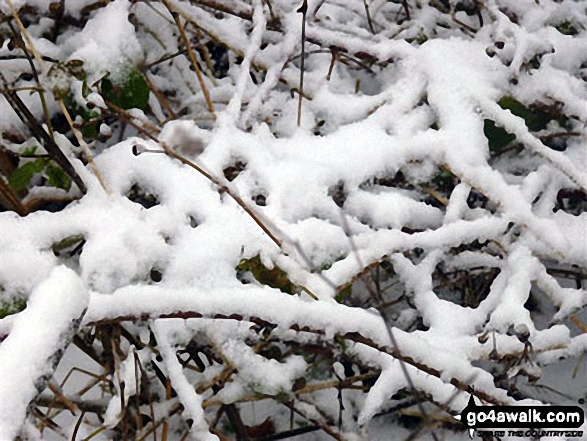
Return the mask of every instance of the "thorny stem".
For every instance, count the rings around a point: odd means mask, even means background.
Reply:
[[[239,314],[226,315],[224,314],[203,314],[196,311],[180,311],[182,312],[164,313],[157,313],[153,314],[147,313],[109,318],[87,323],[84,326],[91,326],[111,324],[127,321],[137,322],[155,319],[178,318],[186,319],[203,318],[211,318],[217,320],[224,320],[249,321],[253,323],[261,321],[265,326],[270,323],[259,317],[252,317],[246,318]],[[386,354],[407,364],[427,374],[443,380],[442,372],[421,362],[415,360],[408,355],[404,355],[396,346],[389,347],[380,345],[371,339],[363,336],[357,332],[348,332],[344,334],[336,334],[334,338],[340,338],[356,343],[360,343]],[[472,390],[467,381],[451,378],[449,383],[458,389],[465,392],[470,393],[485,402],[497,405],[506,405],[500,400],[485,392],[481,391]],[[326,331],[319,329],[313,329],[306,326],[301,327],[296,323],[288,328],[297,332],[303,332],[320,335],[324,335]]]
[[[384,310],[379,310],[379,313],[383,319],[386,329],[389,338],[395,351],[399,352],[398,344],[391,327],[389,324],[389,318]],[[407,383],[414,397],[418,397],[418,392],[408,371],[406,365],[406,361],[401,358],[398,358],[401,369]],[[422,402],[418,401],[416,404],[423,417],[423,422],[425,426],[430,420],[430,418]],[[435,432],[432,429],[431,435],[434,441],[439,441],[439,439]]]
[[[390,341],[395,352],[400,353],[399,348],[391,327],[389,319],[384,309],[379,309],[379,315],[383,320]],[[400,367],[407,383],[412,393],[415,397],[418,396],[418,392],[406,367],[406,360],[402,357],[395,357],[399,360]],[[357,249],[352,236],[348,235],[349,242],[359,265],[359,267],[365,268]],[[429,417],[422,403],[418,401],[417,406],[424,417],[424,422],[428,421]],[[341,211],[341,218],[346,231],[348,231],[348,226],[344,212]],[[378,298],[372,291],[370,286],[366,285],[371,295],[375,298]],[[434,441],[438,441],[438,437],[434,431],[431,432]]]
[[[385,62],[389,62],[389,60],[379,58],[381,55],[367,47],[363,47],[360,51],[356,52],[350,48],[342,47],[340,42],[334,45],[331,42],[322,40],[319,35],[314,35],[310,37],[305,36],[304,40],[321,47],[337,48],[340,53],[346,52],[360,58],[368,59],[378,63]],[[205,6],[214,10],[223,12],[248,21],[252,21],[253,15],[251,8],[237,10],[231,6],[226,5],[218,1],[212,0],[194,0],[195,3]],[[278,32],[285,32],[281,23],[277,17],[276,20],[267,23],[267,29]],[[217,35],[216,37],[208,31],[204,30],[211,38],[221,42],[230,47],[229,42],[220,40]],[[324,0],[322,0],[311,13],[310,16],[315,15],[324,2]],[[409,9],[406,1],[404,7],[409,21]],[[231,47],[232,50],[239,55],[237,49]]]

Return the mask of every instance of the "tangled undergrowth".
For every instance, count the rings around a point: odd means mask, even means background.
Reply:
[[[583,392],[562,386],[580,371],[586,345],[587,188],[586,105],[587,55],[585,2],[565,0],[310,0],[112,0],[0,0],[0,439],[154,439],[238,440],[319,439],[455,439],[468,436],[455,418],[473,394],[483,404],[577,403]]]

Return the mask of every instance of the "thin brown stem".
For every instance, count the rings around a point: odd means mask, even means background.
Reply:
[[[334,67],[335,63],[337,59],[337,51],[334,49],[332,49],[331,52],[332,55],[330,64],[326,79],[328,80],[326,81],[330,81],[331,77]]]
[[[45,148],[51,156],[63,169],[77,185],[81,192],[85,194],[87,190],[85,184],[68,159],[55,142],[47,133],[43,127],[38,123],[31,112],[21,99],[16,92],[4,92],[4,96],[17,115],[29,128],[34,136]],[[0,71],[0,78],[7,89],[9,84],[4,76]]]
[[[303,83],[304,79],[305,57],[305,41],[306,19],[307,14],[308,6],[307,0],[303,0],[303,5],[296,11],[302,14],[301,46],[300,76],[299,85],[298,108],[297,122],[297,126],[300,127],[301,125],[302,101],[303,101]]]
[[[28,211],[19,198],[10,186],[6,183],[2,177],[0,177],[0,205],[2,205],[6,208],[17,213],[17,214],[21,216],[25,216],[28,212]]]
[[[10,3],[13,16],[20,30],[20,35],[14,28],[9,19],[8,21],[8,25],[23,51],[32,71],[35,82],[37,86],[40,99],[49,135],[53,141],[54,139],[54,135],[49,112],[44,91],[41,85],[36,67],[35,66],[29,50],[30,51],[41,67],[42,65],[42,59],[35,47],[27,31],[19,17],[18,13]]]
[[[371,17],[368,2],[368,0],[363,0],[364,5],[369,28],[372,34],[375,34],[375,32]]]
[[[156,60],[147,64],[143,65],[141,68],[142,71],[146,71],[155,66],[176,57],[187,53],[187,49],[181,49],[171,54],[167,54]]]
[[[71,437],[72,441],[76,441],[78,431],[80,427],[82,422],[85,415],[85,412],[82,412],[76,423],[74,430]]]
[[[146,72],[144,72],[143,77],[150,89],[154,94],[158,101],[168,114],[168,118],[166,121],[177,119],[177,115],[172,108],[169,102],[166,98],[164,94],[162,93],[158,89],[153,83]]]
[[[145,130],[144,128],[134,122],[132,117],[112,103],[108,102],[106,104],[118,113],[131,125],[140,132],[155,142],[163,146],[164,150],[160,151],[170,157],[178,160],[184,164],[192,168],[204,176],[210,181],[219,187],[219,191],[227,193],[254,221],[269,237],[279,248],[282,248],[282,241],[273,233],[253,210],[237,195],[226,185],[220,181],[201,167],[196,164],[185,157],[177,153],[167,144],[161,141],[154,135]]]
[[[402,0],[402,5],[404,9],[406,15],[406,19],[407,21],[411,20],[411,17],[409,7],[407,0]]]
[[[342,434],[337,431],[328,425],[320,421],[294,406],[293,402],[283,402],[282,404],[292,411],[299,415],[314,425],[318,426],[322,430],[333,438],[338,441],[344,441],[345,439]]]
[[[234,194],[230,188],[225,185],[222,185],[217,179],[200,167],[188,159],[172,150],[169,146],[164,146],[167,155],[182,162],[182,163],[191,167],[203,175],[212,182],[220,187],[220,191],[225,192],[242,208],[269,237],[280,249],[282,246],[282,242],[270,230],[263,221],[260,220],[259,215],[252,210],[238,195]]]
[[[70,115],[67,109],[61,96],[56,96],[57,100],[59,104],[60,108],[77,140],[94,174],[100,183],[102,187],[107,194],[111,194],[112,192],[107,183],[104,176],[99,169],[95,163],[93,159],[92,154],[80,131],[76,128]]]
[[[188,56],[195,72],[207,105],[209,111],[215,119],[216,117],[215,109],[208,90],[205,84],[204,79],[196,59],[193,49],[189,40],[186,35],[184,26],[180,19],[180,14],[172,8],[168,0],[162,0],[162,2],[171,14],[175,22],[181,37],[183,43],[187,50]]]

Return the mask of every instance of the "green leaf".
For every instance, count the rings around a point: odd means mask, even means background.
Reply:
[[[524,119],[525,123],[529,130],[534,132],[542,130],[546,128],[549,122],[553,120],[552,115],[542,109],[529,107],[526,106],[511,96],[504,96],[497,102],[503,110],[510,110],[512,114]],[[515,140],[515,135],[509,133],[503,128],[496,125],[494,121],[487,119],[484,122],[484,133],[488,141],[490,152],[498,152]]]
[[[534,131],[539,131],[545,129],[547,125],[553,118],[548,113],[538,109],[530,109],[520,102],[510,96],[505,96],[498,101],[499,106],[510,111],[517,116],[523,118],[529,130]]]
[[[72,246],[80,243],[84,239],[84,235],[74,235],[66,237],[57,243],[52,244],[52,252],[57,253]]]
[[[136,108],[143,110],[147,109],[150,91],[149,87],[141,73],[136,69],[131,71],[121,83],[114,83],[108,78],[103,79],[101,85],[101,93],[104,99],[126,110]]]
[[[43,171],[47,163],[46,159],[40,158],[33,161],[28,162],[19,168],[13,171],[10,175],[8,180],[11,187],[17,192],[19,192],[27,189],[34,175]]]
[[[276,266],[272,269],[269,269],[262,264],[259,254],[251,259],[242,260],[236,268],[237,270],[244,271],[249,271],[259,283],[278,289],[285,293],[292,294],[296,293],[296,287],[289,279],[286,272]]]
[[[66,174],[62,168],[50,162],[46,166],[45,172],[46,178],[47,176],[49,186],[59,188],[68,191],[71,187],[72,182],[70,177]]]
[[[417,38],[416,41],[417,44],[421,45],[425,43],[429,39],[427,35],[423,33],[420,33]]]
[[[351,284],[336,294],[335,299],[338,303],[342,303],[348,298],[352,295],[352,284]]]
[[[23,153],[22,151],[22,156],[31,156],[35,155],[36,152],[38,147],[37,145],[32,145],[24,149]]]
[[[90,87],[89,87],[85,79],[82,82],[82,95],[85,99],[92,91]]]
[[[100,113],[94,110],[89,110],[84,107],[77,102],[71,93],[64,96],[64,102],[69,112],[74,120],[78,115],[81,116],[84,121],[88,122],[93,120],[99,117]],[[96,129],[88,131],[88,134],[84,133],[88,126],[84,126],[82,129],[82,133],[86,136],[91,138],[96,139],[98,135]],[[95,134],[95,137],[90,135]]]
[[[0,301],[0,320],[10,315],[15,314],[22,311],[26,308],[26,299],[21,297],[16,297],[9,299],[4,299]]]
[[[489,148],[490,152],[495,153],[500,151],[510,143],[515,140],[515,136],[509,133],[504,129],[500,127],[497,127],[493,121],[486,119],[484,122],[484,133],[488,141]]]
[[[81,129],[81,132],[84,137],[84,138],[97,139],[99,135],[98,128],[93,124],[85,126]]]

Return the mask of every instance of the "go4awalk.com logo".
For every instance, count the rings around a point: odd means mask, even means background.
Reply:
[[[477,406],[472,395],[467,405],[457,418],[469,428],[469,435],[471,439],[476,430],[486,432],[491,431],[496,436],[510,436],[531,437],[554,436],[579,437],[583,436],[583,430],[578,430],[583,424],[585,419],[583,410],[577,406]]]

